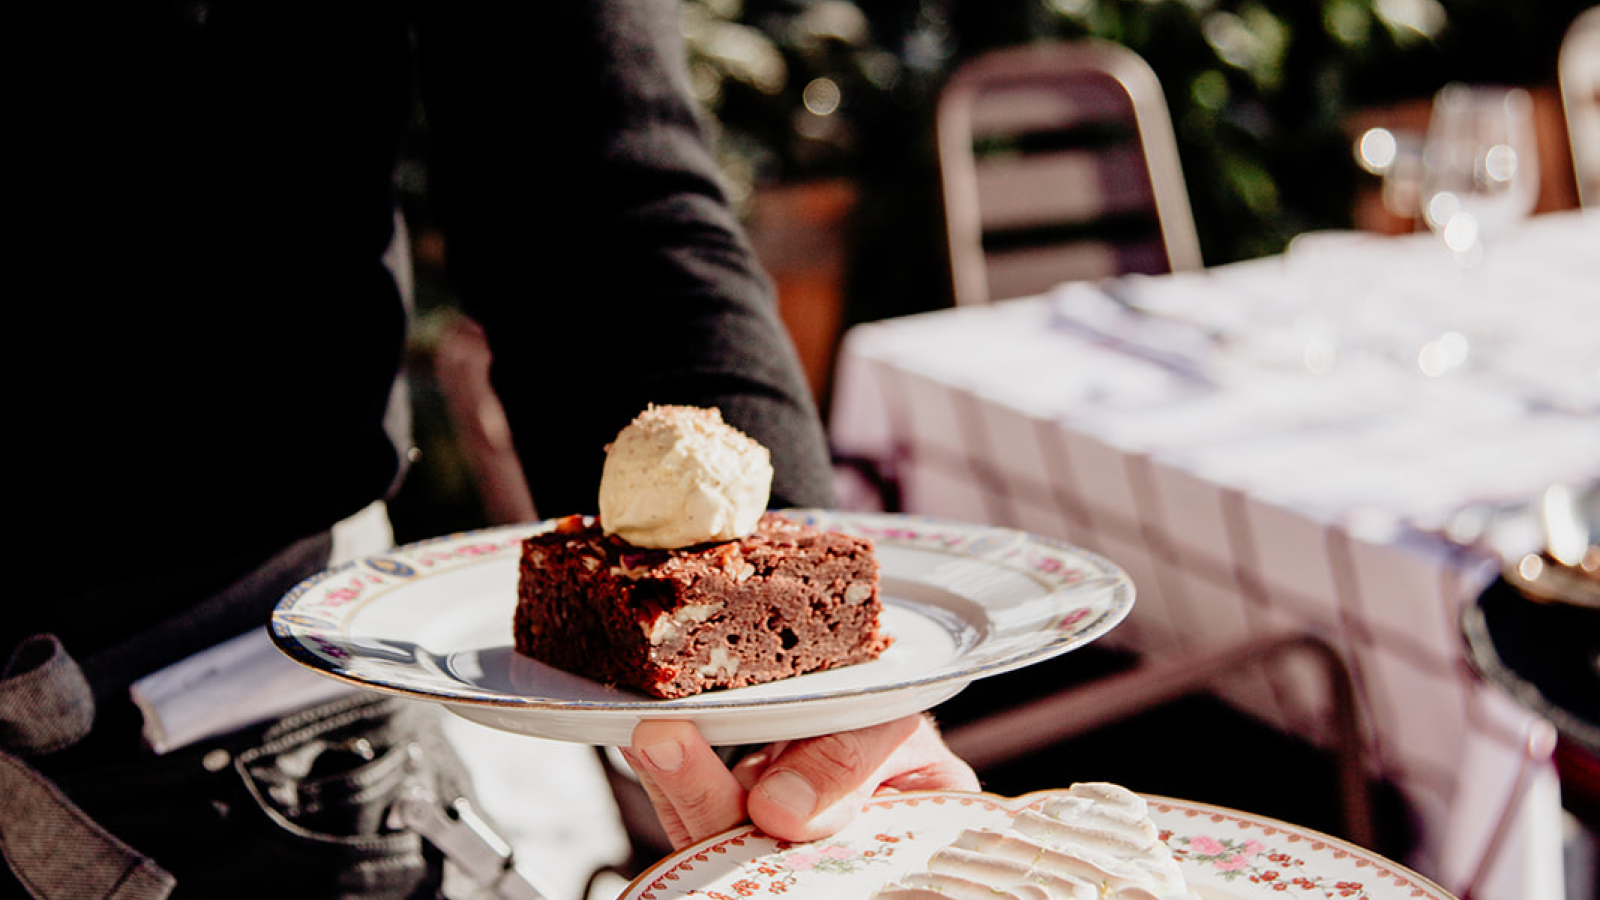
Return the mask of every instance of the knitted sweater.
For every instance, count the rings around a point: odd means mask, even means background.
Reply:
[[[495,357],[493,375],[541,514],[593,512],[604,444],[648,402],[713,405],[775,454],[774,504],[826,504],[831,498],[822,430],[766,281],[729,209],[688,88],[676,4],[653,0],[180,0],[90,0],[33,34],[48,61],[12,133],[29,177],[9,209],[27,228],[12,265],[18,282],[38,285],[20,300],[23,343],[36,353],[19,415],[26,558],[45,576],[42,592],[14,593],[0,622],[0,652],[31,632],[55,632],[80,660],[156,621],[172,618],[297,538],[316,532],[392,490],[402,456],[383,425],[406,339],[406,313],[383,254],[392,239],[400,142],[417,108],[427,116],[431,198],[465,310],[485,326]],[[238,629],[266,621],[271,597],[228,620]]]

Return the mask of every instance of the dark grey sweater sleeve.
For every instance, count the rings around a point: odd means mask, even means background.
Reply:
[[[535,4],[446,0],[421,16],[418,35],[423,91],[432,139],[431,181],[453,275],[468,312],[486,326],[495,360],[493,374],[541,515],[593,512],[604,445],[648,402],[713,406],[772,451],[776,472],[773,505],[826,505],[833,502],[825,437],[797,358],[776,311],[774,296],[729,205],[688,85],[677,3],[664,0],[541,0]]]

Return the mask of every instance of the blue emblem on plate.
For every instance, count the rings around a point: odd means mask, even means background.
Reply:
[[[399,578],[411,578],[417,574],[413,567],[393,557],[370,557],[365,560],[365,564],[370,568],[384,575]]]

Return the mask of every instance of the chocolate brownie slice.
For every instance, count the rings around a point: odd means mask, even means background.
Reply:
[[[756,531],[743,539],[670,550],[640,549],[602,531],[597,523],[574,516],[523,542],[514,627],[516,649],[532,658],[604,683],[635,688],[661,698],[685,697],[709,689],[747,686],[877,658],[891,641],[878,630],[881,606],[877,560],[870,539],[826,531],[770,513],[763,516]]]

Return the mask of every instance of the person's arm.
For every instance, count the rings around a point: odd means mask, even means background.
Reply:
[[[971,768],[948,750],[929,716],[915,715],[868,728],[768,746],[743,758],[730,772],[693,726],[685,722],[646,721],[635,728],[632,745],[622,751],[647,792],[671,841],[679,849],[749,820],[767,834],[784,840],[805,841],[831,836],[853,820],[867,799],[877,793],[936,789],[978,791],[979,783]]]
[[[817,411],[765,278],[729,205],[688,85],[677,4],[660,0],[548,0],[524,5],[452,0],[428,6],[419,26],[418,43],[432,146],[430,177],[436,213],[445,232],[451,273],[468,313],[484,325],[494,357],[493,381],[503,402],[539,514],[593,513],[604,445],[649,402],[719,407],[727,420],[769,448],[775,469],[772,506],[827,506],[834,500],[826,445]]]
[[[448,0],[427,6],[417,34],[432,147],[430,178],[454,278],[468,312],[484,326],[495,358],[493,375],[541,516],[594,512],[604,445],[649,402],[717,406],[729,422],[765,445],[774,458],[773,506],[828,506],[833,500],[827,446],[800,365],[776,312],[774,295],[731,210],[689,92],[676,3],[659,0],[551,0],[522,4]],[[918,787],[977,788],[971,771],[945,748],[926,719],[914,717],[886,725],[759,750],[730,772],[690,725],[652,722],[635,735],[635,749],[665,760],[681,750],[677,766],[642,763],[639,771],[660,816],[679,844],[733,826],[748,815],[773,834],[802,840],[838,829],[860,806],[850,801],[883,789]],[[784,792],[807,784],[818,800],[806,811],[806,790]]]

